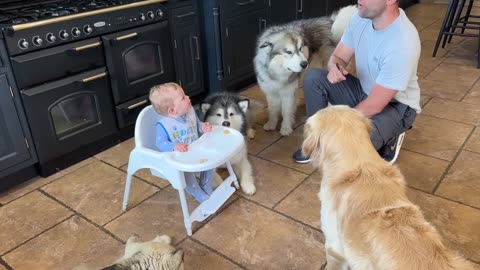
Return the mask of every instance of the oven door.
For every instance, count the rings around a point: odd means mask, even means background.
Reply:
[[[103,38],[107,62],[107,67],[109,71],[115,104],[119,104],[147,94],[150,88],[155,85],[161,83],[175,80],[174,66],[172,55],[171,38],[167,20],[161,22],[101,37]]]
[[[35,143],[40,163],[44,163],[58,157],[96,141],[117,131],[108,77],[105,68],[99,68],[57,81],[21,91],[25,109]]]

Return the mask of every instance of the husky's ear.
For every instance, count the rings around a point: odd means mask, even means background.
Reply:
[[[263,49],[261,48],[272,47],[273,49],[273,44],[268,41],[266,41],[262,44],[261,44],[259,48]]]
[[[247,112],[249,105],[249,99],[244,99],[240,101],[239,100],[238,104],[243,112],[246,113],[247,113]]]
[[[171,243],[171,238],[167,235],[164,235],[160,236],[156,236],[153,241],[154,242],[169,244]]]
[[[210,109],[211,105],[212,104],[206,103],[201,103],[201,110],[204,114]]]

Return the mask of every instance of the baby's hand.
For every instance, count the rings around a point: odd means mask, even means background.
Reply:
[[[184,152],[188,151],[188,144],[176,144],[174,148],[174,150],[180,152]]]
[[[212,131],[212,127],[210,123],[208,122],[204,122],[206,123],[203,123],[202,127],[202,131],[205,133],[206,132],[210,132]]]

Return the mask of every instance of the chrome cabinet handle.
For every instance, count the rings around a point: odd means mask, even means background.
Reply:
[[[299,0],[298,4],[299,2],[299,7],[298,11],[299,13],[303,12],[303,0]]]
[[[262,30],[266,29],[267,27],[267,20],[265,19],[260,18],[259,21],[259,31],[262,32]]]
[[[196,48],[196,55],[195,60],[200,60],[199,47],[198,37],[194,36],[192,38],[194,39]]]
[[[237,5],[242,6],[251,4],[255,2],[255,0],[249,0],[245,2],[237,2]]]
[[[101,42],[98,42],[94,43],[78,47],[74,48],[72,49],[77,52],[80,51],[92,48],[99,47],[101,44]]]
[[[105,77],[107,74],[107,72],[104,72],[87,78],[85,78],[81,80],[84,84],[85,83],[98,79]]]
[[[142,100],[144,101],[141,101],[132,105],[128,106],[127,109],[130,110],[134,109],[143,105],[147,103],[149,101],[145,100]]]
[[[127,39],[138,36],[138,33],[135,32],[135,33],[128,34],[123,36],[117,37],[113,40],[119,41],[122,40]]]

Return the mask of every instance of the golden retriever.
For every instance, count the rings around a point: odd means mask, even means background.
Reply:
[[[416,270],[473,269],[473,265],[463,258],[445,247],[436,229],[425,220],[419,207],[410,202],[406,196],[404,178],[400,171],[379,156],[370,141],[371,122],[357,110],[341,105],[337,105],[321,110],[307,120],[304,131],[303,153],[313,159],[313,164],[322,171],[321,190],[319,194],[321,202],[321,221],[326,240],[327,269],[396,270]]]

